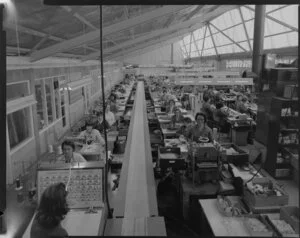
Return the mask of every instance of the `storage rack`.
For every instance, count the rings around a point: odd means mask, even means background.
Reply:
[[[286,179],[292,179],[292,166],[290,160],[293,155],[288,151],[291,149],[297,149],[299,141],[299,132],[297,128],[297,121],[299,117],[294,114],[297,110],[297,99],[289,99],[281,97],[273,97],[271,104],[271,119],[269,123],[268,133],[267,150],[267,155],[264,167],[269,174],[275,178]],[[295,139],[291,142],[283,143],[283,137],[291,135],[292,133],[295,134]],[[291,158],[279,163],[277,161],[277,153],[281,153],[284,157]],[[290,114],[288,110],[285,110],[290,108],[291,112]],[[280,134],[282,135],[282,139],[280,138]],[[280,175],[281,171],[283,173]]]

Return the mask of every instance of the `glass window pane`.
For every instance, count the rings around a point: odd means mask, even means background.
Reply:
[[[29,96],[30,93],[28,89],[28,82],[19,82],[21,83],[10,84],[6,86],[6,93],[7,101],[13,100],[22,97]]]
[[[47,107],[48,117],[48,124],[51,124],[53,122],[53,118],[52,103],[52,97],[50,88],[51,80],[50,81],[49,79],[45,81],[46,98]]]
[[[42,86],[42,80],[39,80],[35,82],[35,95],[37,103],[36,105],[37,111],[37,117],[39,124],[38,126],[40,131],[42,129],[47,125],[45,125],[45,121],[43,111],[43,103]]]
[[[31,117],[30,119],[30,114],[29,107],[17,111],[7,115],[7,120],[9,137],[10,147],[12,149],[27,139],[31,136],[30,123]]]
[[[59,100],[60,94],[59,87],[59,83],[58,78],[54,77],[53,83],[55,95],[55,102],[56,114],[56,118],[59,119],[59,115],[60,115],[59,111],[60,109]]]

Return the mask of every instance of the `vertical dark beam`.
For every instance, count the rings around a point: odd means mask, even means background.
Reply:
[[[264,5],[256,5],[255,9],[254,30],[254,35],[253,40],[254,38],[253,47],[252,67],[252,71],[258,75],[258,80],[260,81],[261,80],[262,62],[263,56],[264,36],[265,22],[266,6]]]
[[[3,21],[4,5],[0,3],[0,109],[1,107],[0,114],[0,124],[1,128],[0,135],[0,154],[2,155],[0,159],[0,211],[4,212],[6,208],[6,33],[3,29]],[[1,229],[0,232],[1,234]]]
[[[175,63],[174,62],[174,46],[172,42],[171,47],[171,64]]]

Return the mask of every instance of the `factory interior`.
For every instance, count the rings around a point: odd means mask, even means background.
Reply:
[[[119,236],[278,237],[299,237],[299,131],[300,127],[299,112],[299,5],[288,0],[284,5],[273,4],[259,5],[242,4],[238,5],[199,5],[183,3],[179,5],[120,5],[93,5],[96,1],[68,0],[0,0],[0,57],[1,151],[7,157],[0,159],[0,238],[16,238]]]

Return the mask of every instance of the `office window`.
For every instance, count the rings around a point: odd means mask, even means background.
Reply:
[[[52,124],[50,123],[54,122],[52,107],[52,99],[53,95],[51,95],[51,79],[50,81],[49,79],[45,81],[45,85],[46,99],[47,110],[48,120],[48,124]]]
[[[12,83],[7,85],[6,88],[6,93],[7,101],[14,100],[18,98],[23,97],[29,96],[30,93],[29,88],[29,82],[27,81],[23,81],[25,82]]]
[[[67,126],[66,125],[66,119],[65,104],[65,90],[63,88],[65,87],[61,87],[60,93],[61,97],[61,111],[62,119],[63,127]]]
[[[46,125],[46,124],[44,116],[43,107],[43,95],[42,84],[42,80],[39,80],[35,82],[35,93],[37,104],[37,115],[39,126],[38,124],[39,130],[40,130],[47,126]]]
[[[14,112],[7,115],[7,121],[9,137],[10,149],[14,148],[27,139],[31,137],[31,132],[30,119],[31,121],[30,113],[30,109],[31,108],[27,107]]]
[[[58,76],[54,77],[47,78],[35,80],[35,91],[37,103],[37,113],[39,124],[39,130],[40,130],[48,126],[58,120],[64,115],[65,117],[65,109],[63,108],[65,104],[63,95],[64,91],[64,88],[59,84],[64,83],[65,76]],[[63,118],[63,123],[64,125],[67,119]]]
[[[61,117],[60,108],[61,107],[60,104],[60,95],[59,86],[59,82],[57,77],[54,77],[53,84],[55,96],[55,101],[56,115],[56,119],[59,119]]]

